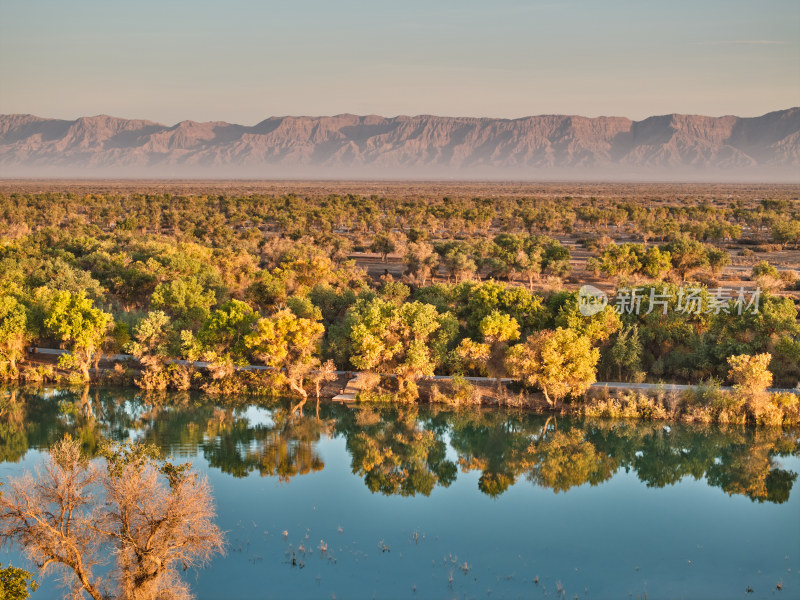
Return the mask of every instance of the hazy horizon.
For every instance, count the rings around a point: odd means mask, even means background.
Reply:
[[[516,121],[531,118],[554,116],[579,117],[592,119],[601,118],[617,118],[628,119],[637,122],[653,118],[675,115],[681,115],[716,118],[727,117],[753,118],[796,108],[800,108],[800,101],[794,105],[782,107],[752,115],[716,114],[682,113],[674,111],[663,113],[646,115],[640,119],[636,119],[624,114],[607,114],[592,116],[584,114],[570,113],[548,113],[530,114],[513,117],[501,117],[490,115],[447,114],[420,113],[414,114],[401,114],[357,113],[351,111],[332,114],[270,114],[251,122],[228,121],[213,118],[200,121],[193,119],[180,119],[176,121],[159,121],[135,115],[126,115],[106,113],[84,114],[69,118],[37,113],[4,113],[0,110],[0,116],[28,115],[49,120],[75,121],[84,118],[108,117],[132,121],[148,121],[167,126],[174,126],[187,121],[202,123],[222,123],[252,127],[270,119],[303,118],[330,118],[346,116],[367,117],[377,117],[388,119],[427,117],[454,119],[478,119],[504,121]]]
[[[755,118],[682,116],[659,117],[637,122],[622,118],[588,119],[563,116],[532,117],[521,121],[420,117],[392,119],[348,115],[337,117],[275,118],[250,127],[218,121],[209,123],[183,122],[172,126],[143,121],[97,117],[76,121],[40,120],[33,117],[0,115],[0,166],[7,177],[69,177],[79,173],[81,177],[254,178],[339,179],[344,178],[399,179],[538,180],[545,179],[651,181],[798,181],[799,107]]]

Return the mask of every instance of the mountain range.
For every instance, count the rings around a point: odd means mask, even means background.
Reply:
[[[751,118],[731,116],[716,117],[676,114],[650,117],[637,122],[627,118],[544,115],[513,119],[446,117],[428,115],[387,117],[344,114],[326,117],[271,117],[253,126],[216,122],[183,121],[171,126],[144,120],[131,120],[102,115],[69,120],[51,119],[22,114],[0,115],[0,177],[164,177],[337,178],[584,179],[614,179],[800,181],[800,106]]]

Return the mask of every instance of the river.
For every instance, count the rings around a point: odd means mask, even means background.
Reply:
[[[209,478],[229,548],[206,569],[184,573],[197,599],[258,598],[728,598],[800,597],[800,492],[793,489],[800,467],[800,432],[780,429],[553,418],[517,411],[480,409],[456,411],[430,407],[313,404],[294,412],[289,401],[222,400],[191,393],[148,397],[135,390],[109,389],[72,390],[19,388],[0,391],[0,475],[4,479],[35,468],[46,448],[69,431],[91,453],[103,435],[117,440],[142,439],[155,443],[165,454],[189,461]],[[31,598],[58,598],[62,593],[51,576]],[[0,554],[3,563],[26,567],[16,549]]]

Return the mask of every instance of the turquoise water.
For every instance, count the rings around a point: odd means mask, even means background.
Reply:
[[[387,407],[306,406],[293,416],[288,403],[249,405],[247,399],[231,405],[198,395],[169,395],[149,400],[131,390],[93,390],[89,393],[39,389],[5,394],[0,430],[0,474],[5,479],[37,465],[43,449],[69,430],[91,449],[100,437],[147,439],[207,474],[214,490],[221,528],[227,532],[228,552],[203,570],[184,574],[197,598],[645,598],[800,598],[800,491],[793,489],[800,467],[799,432],[686,425],[552,419],[514,411],[456,411]],[[31,598],[59,597],[60,592],[51,578]],[[12,551],[0,559],[23,567],[22,559]]]

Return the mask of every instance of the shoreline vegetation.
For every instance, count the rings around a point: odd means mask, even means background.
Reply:
[[[94,190],[0,193],[0,380],[82,386],[91,382],[137,386],[150,392],[197,389],[213,395],[288,393],[301,400],[339,395],[348,383],[336,371],[359,372],[356,400],[521,407],[560,414],[779,426],[800,424],[800,396],[789,391],[767,392],[770,387],[794,389],[800,379],[797,264],[800,247],[800,204],[796,187],[768,186],[766,197],[755,197],[747,186],[678,197],[653,185],[634,195],[518,194],[488,187],[483,194],[465,196],[433,188],[399,196],[321,193],[186,193]],[[697,385],[692,391],[592,389],[598,378],[636,384],[665,382]],[[587,283],[613,300],[587,313],[577,288]],[[66,350],[55,363],[27,354],[32,345]],[[105,355],[131,353],[136,363],[101,364]],[[491,380],[477,384],[468,376],[482,376]]]
[[[418,395],[414,402],[453,408],[486,407],[522,409],[536,414],[614,419],[634,419],[672,422],[793,426],[800,424],[800,396],[793,390],[765,388],[739,377],[740,382],[733,386],[723,386],[717,381],[704,382],[697,385],[653,384],[635,384],[619,382],[596,382],[589,385],[580,398],[572,398],[557,404],[547,401],[543,393],[527,388],[517,380],[504,378],[500,385],[488,378],[455,376],[423,377],[417,381]],[[267,368],[249,365],[236,365],[224,387],[215,384],[217,365],[201,362],[190,364],[183,361],[165,367],[169,372],[193,372],[194,384],[180,391],[198,390],[222,401],[229,396],[280,398],[286,396],[286,390],[275,384],[274,374]],[[317,403],[321,400],[364,406],[396,403],[396,385],[392,376],[365,372],[324,372],[314,395]],[[37,349],[20,371],[19,384],[36,386],[50,384],[81,389],[69,370],[57,366],[64,351]],[[139,388],[146,368],[133,356],[103,357],[92,372],[92,384]],[[308,399],[294,394],[299,402],[293,410],[300,410]],[[146,393],[158,394],[158,390],[145,390]]]

